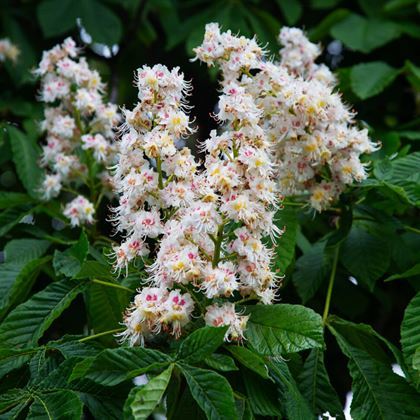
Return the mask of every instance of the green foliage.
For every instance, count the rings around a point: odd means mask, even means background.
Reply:
[[[8,37],[22,50],[17,63],[3,62],[0,68],[0,239],[3,252],[0,267],[0,418],[93,418],[98,419],[145,418],[164,413],[168,419],[259,419],[276,417],[291,420],[314,419],[326,412],[343,419],[342,403],[351,386],[353,397],[351,412],[353,419],[418,419],[420,379],[419,216],[420,194],[420,121],[419,117],[420,67],[417,55],[420,34],[416,0],[349,1],[345,0],[278,1],[244,0],[233,2],[202,0],[183,1],[97,0],[18,2],[3,0],[1,37]],[[242,311],[249,316],[245,341],[224,343],[226,328],[203,327],[202,319],[195,319],[178,341],[166,331],[146,348],[118,346],[124,312],[138,287],[145,284],[147,261],[130,270],[127,277],[115,275],[107,256],[121,236],[112,237],[106,204],[97,209],[98,226],[72,230],[55,222],[64,221],[60,200],[42,202],[38,191],[44,175],[39,161],[42,109],[35,100],[37,86],[30,72],[46,50],[69,35],[81,42],[80,26],[92,39],[84,46],[88,60],[110,85],[108,93],[121,107],[133,103],[132,72],[141,65],[161,62],[169,67],[180,66],[200,94],[197,118],[201,139],[210,129],[207,116],[215,107],[215,71],[189,62],[193,49],[201,40],[206,22],[216,21],[226,30],[257,38],[273,52],[279,49],[276,39],[281,25],[303,26],[313,41],[324,45],[322,59],[336,72],[344,100],[353,105],[373,141],[381,142],[381,149],[365,159],[370,178],[347,189],[328,211],[314,215],[299,197],[286,197],[276,216],[276,225],[286,232],[275,243],[272,269],[284,279],[275,305],[254,305],[252,297],[243,299]],[[111,58],[103,57],[99,43],[114,47]],[[132,380],[146,374],[147,384],[136,386]],[[391,371],[394,364],[401,366],[405,379]],[[348,362],[347,371],[343,365],[343,354]]]
[[[279,304],[277,305],[255,306],[249,306],[248,311],[250,318],[246,336],[250,344],[255,350],[261,354],[274,356],[301,351],[307,349],[323,346],[323,334],[321,317],[310,309],[299,305]]]
[[[132,418],[140,420],[146,420],[153,411],[162,398],[165,391],[169,383],[174,365],[170,365],[165,371],[150,380],[146,385],[137,388],[133,388],[128,397],[124,409],[124,411],[126,418]]]

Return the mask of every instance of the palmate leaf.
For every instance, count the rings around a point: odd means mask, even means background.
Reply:
[[[324,281],[330,269],[330,262],[325,252],[326,242],[317,242],[298,259],[296,263],[296,269],[293,275],[293,282],[300,297],[303,303],[305,303],[313,297]]]
[[[81,378],[76,380],[70,381],[71,376],[76,366],[82,359],[81,357],[71,357],[62,363],[46,377],[36,384],[36,389],[40,392],[47,392],[58,388],[76,392],[79,397],[92,414],[94,418],[121,419],[123,404],[129,392],[130,384],[125,384],[118,387],[108,387],[97,384],[86,378]]]
[[[326,412],[331,413],[329,415],[343,417],[343,410],[338,397],[330,382],[324,363],[324,351],[320,349],[313,349],[310,352],[305,362],[297,382],[300,390],[303,396],[309,404],[313,413],[317,415],[321,415]]]
[[[38,393],[34,394],[34,401],[31,405],[27,419],[35,420],[37,419],[42,420],[49,419],[47,420],[64,419],[73,420],[80,419],[82,416],[83,405],[76,393],[68,390],[61,390],[48,393]]]
[[[53,262],[53,266],[56,273],[58,275],[62,274],[68,277],[72,277],[76,275],[80,270],[87,257],[89,249],[89,243],[86,234],[82,231],[78,241],[69,248],[64,251],[60,251],[56,250],[54,254]]]
[[[340,260],[345,267],[357,280],[362,282],[368,287],[370,291],[373,291],[376,281],[385,273],[389,266],[390,262],[390,247],[386,240],[382,237],[378,235],[374,235],[361,227],[353,226],[347,238],[343,243],[341,247]]]
[[[83,377],[106,386],[111,386],[116,385],[126,380],[142,374],[149,371],[166,368],[173,360],[167,355],[156,350],[139,347],[133,348],[126,348],[106,349],[93,358],[84,360],[80,369],[76,366],[71,378],[73,380]]]
[[[177,359],[181,360],[186,363],[196,363],[211,355],[219,347],[223,344],[227,327],[219,327],[221,328],[206,326],[195,331],[191,334],[182,342],[178,352]]]
[[[46,240],[36,239],[13,239],[7,243],[4,249],[5,257],[5,262],[27,263],[32,260],[42,257],[52,243]]]
[[[262,357],[250,350],[245,347],[232,345],[230,346],[226,346],[226,348],[242,365],[256,373],[265,379],[270,379],[265,361]]]
[[[212,371],[185,365],[179,365],[183,374],[186,378],[189,389],[193,397],[204,412],[209,420],[234,420],[238,418],[235,406],[235,402],[232,389],[227,380],[222,376]]]
[[[381,344],[376,336],[370,336],[370,343],[366,343],[358,333],[362,332],[366,337],[367,330],[363,327],[360,331],[357,325],[340,320],[335,322],[334,318],[328,325],[329,329],[336,338],[341,350],[349,359],[348,365],[353,381],[352,385],[353,397],[351,408],[351,414],[354,420],[403,419],[417,419],[420,411],[420,395],[409,385],[405,379],[393,373],[390,362],[383,360],[383,355],[379,350]],[[370,348],[376,342],[376,350]]]
[[[128,397],[125,404],[124,409],[125,419],[146,420],[160,402],[165,392],[171,378],[174,365],[170,365],[167,369],[157,376],[153,378],[145,385],[141,387],[137,387],[133,388]]]
[[[283,404],[287,420],[315,419],[314,415],[311,411],[307,401],[300,392],[294,379],[285,361],[279,358],[272,358],[268,364],[271,375],[278,385],[280,390],[279,397]]]
[[[4,209],[16,206],[30,203],[33,200],[27,194],[15,192],[1,191],[0,192],[0,209]]]
[[[250,316],[246,333],[246,337],[253,348],[259,353],[264,355],[277,356],[287,353],[292,353],[307,349],[318,347],[323,348],[323,331],[322,320],[319,314],[308,308],[299,305],[283,304],[278,304],[274,305],[260,305],[246,308]]]
[[[17,347],[28,347],[35,345],[52,323],[71,303],[85,288],[88,283],[81,281],[75,281],[67,280],[51,284],[41,291],[34,295],[26,302],[18,306],[11,312],[8,315],[0,326],[0,342],[4,345]]]
[[[40,188],[42,177],[42,171],[38,162],[40,152],[35,140],[30,138],[18,129],[12,126],[8,126],[7,129],[10,139],[11,146],[13,153],[13,160],[15,164],[17,172],[21,181],[28,193],[33,198],[38,198],[39,194],[38,189]]]
[[[207,365],[213,369],[227,372],[228,371],[237,371],[238,369],[234,361],[231,357],[228,356],[223,354],[214,353],[204,359],[204,361]]]
[[[125,308],[129,305],[129,300],[130,296],[128,292],[99,284],[94,283],[90,283],[85,295],[88,318],[91,329],[96,333],[107,331],[118,328],[122,320]],[[106,337],[108,342],[115,342],[115,339],[111,336]],[[106,280],[114,284],[115,280]],[[103,308],[107,308],[106,312]]]
[[[241,372],[248,400],[252,413],[259,416],[275,416],[280,417],[282,414],[281,406],[279,398],[280,396],[278,390],[272,381],[265,380],[248,369],[242,369]]]
[[[418,362],[414,363],[414,357],[416,352],[420,350],[420,293],[418,293],[410,302],[405,311],[403,321],[401,325],[401,342],[403,353],[406,363],[410,370],[411,375],[416,384],[420,385],[420,374]]]
[[[296,210],[292,207],[286,205],[284,209],[277,211],[275,218],[276,225],[281,229],[285,229],[283,235],[278,239],[277,244],[274,248],[275,256],[273,264],[273,268],[277,270],[281,273],[284,273],[294,258],[296,242],[298,223]]]
[[[9,262],[0,265],[0,276],[1,280],[0,285],[0,319],[2,319],[11,308],[25,299],[29,293],[43,265],[51,259],[48,256],[43,258],[37,259],[27,262]]]

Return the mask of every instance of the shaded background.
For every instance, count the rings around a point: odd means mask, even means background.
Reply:
[[[42,106],[35,101],[37,86],[30,72],[41,58],[42,52],[70,36],[83,45],[90,64],[98,69],[109,87],[108,93],[111,100],[129,108],[136,102],[136,91],[132,82],[134,70],[144,64],[162,63],[170,67],[179,66],[193,85],[193,115],[197,118],[198,136],[204,139],[215,123],[209,117],[217,101],[217,74],[196,62],[191,62],[192,48],[201,43],[206,22],[219,22],[223,27],[250,37],[254,34],[276,55],[279,48],[276,38],[282,25],[303,27],[313,41],[320,42],[325,46],[321,59],[337,72],[344,99],[353,104],[363,124],[369,127],[372,138],[382,140],[383,148],[372,157],[378,161],[397,152],[401,155],[418,149],[420,134],[419,102],[420,80],[419,43],[419,2],[407,0],[376,1],[302,0],[253,1],[169,0],[68,0],[16,1],[1,0],[0,37],[8,37],[21,49],[17,64],[7,63],[0,64],[0,120],[14,123],[25,131],[29,139],[38,140],[37,121],[42,118]],[[388,235],[386,228],[397,215],[403,225],[415,226],[419,215],[417,209],[396,205],[390,192],[383,194],[372,192],[369,198],[375,205],[374,219],[383,217],[381,236],[376,255],[353,254],[339,268],[333,296],[331,312],[350,320],[368,323],[396,345],[399,341],[399,329],[405,307],[418,287],[415,280],[385,283],[380,280],[410,267],[419,259],[415,252],[420,249],[419,234],[408,229],[398,230]],[[299,214],[300,230],[296,259],[300,274],[319,278],[319,289],[309,299],[292,284],[296,267],[294,263],[288,268],[282,292],[282,301],[299,303],[303,300],[320,313],[323,307],[328,273],[322,269],[322,256],[315,253],[311,261],[298,262],[306,240],[313,244],[331,230],[335,215],[327,213],[319,217],[306,213]],[[384,260],[386,267],[373,289],[349,280],[351,259],[363,258],[369,263],[370,257]],[[332,340],[327,337],[328,351],[326,361],[331,380],[343,400],[350,386],[345,360]],[[0,132],[0,189],[5,190],[24,191],[16,175],[7,136]],[[56,328],[69,331],[80,313],[76,303]],[[5,235],[2,245],[10,238]]]

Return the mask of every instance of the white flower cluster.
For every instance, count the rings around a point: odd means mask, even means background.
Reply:
[[[116,155],[115,145],[112,141],[114,136],[113,128],[120,122],[117,106],[104,101],[104,86],[97,71],[90,69],[84,57],[79,57],[80,52],[72,38],[67,38],[63,43],[43,53],[43,57],[35,74],[41,78],[40,100],[49,105],[45,109],[45,118],[41,123],[42,130],[46,132],[46,143],[43,147],[41,164],[48,170],[41,189],[44,199],[48,200],[59,195],[62,189],[71,186],[79,187],[84,184],[88,186],[93,194],[98,193],[98,183],[109,189],[109,175],[105,168],[115,163]],[[73,226],[93,222],[94,206],[86,199],[79,196],[66,206],[64,214],[69,217]]]
[[[360,161],[360,154],[374,152],[377,146],[369,140],[367,129],[360,130],[355,126],[354,115],[342,101],[336,89],[336,80],[330,70],[323,64],[319,65],[314,62],[321,53],[320,47],[310,42],[301,30],[296,28],[282,28],[278,39],[284,47],[280,50],[281,58],[279,62],[268,61],[266,52],[259,47],[255,39],[234,36],[230,31],[221,33],[218,24],[212,23],[207,25],[203,44],[195,49],[196,57],[210,66],[216,64],[220,66],[223,77],[222,87],[227,91],[232,82],[252,98],[261,117],[261,126],[270,142],[275,145],[277,152],[276,162],[278,166],[277,173],[281,193],[285,195],[309,195],[309,200],[312,207],[319,211],[328,208],[344,189],[346,185],[361,181],[366,178],[366,165]]]
[[[220,97],[217,119],[225,125],[221,134],[214,130],[201,146],[207,157],[200,168],[187,147],[177,148],[178,140],[192,134],[185,99],[191,88],[177,68],[170,71],[164,66],[156,65],[152,68],[145,66],[139,69],[136,80],[139,91],[139,104],[131,111],[125,111],[124,133],[121,138],[119,162],[116,166],[114,183],[120,195],[119,205],[115,210],[114,220],[119,231],[127,233],[125,241],[115,249],[116,269],[121,270],[137,257],[144,257],[153,251],[154,261],[149,267],[148,286],[141,289],[126,314],[124,323],[127,329],[120,335],[131,344],[143,344],[144,340],[161,331],[167,331],[177,337],[181,334],[181,330],[190,320],[194,310],[202,312],[206,324],[214,326],[227,326],[226,340],[242,340],[248,317],[237,313],[233,301],[238,298],[252,298],[268,304],[276,297],[277,278],[270,270],[272,251],[262,242],[265,236],[277,237],[282,232],[273,224],[273,216],[278,204],[277,186],[273,179],[275,172],[269,143],[260,124],[262,113],[256,106],[253,97],[232,80]]]
[[[0,39],[0,62],[4,62],[7,59],[13,62],[16,62],[20,52],[19,48],[14,44],[7,38],[2,38],[4,39]]]

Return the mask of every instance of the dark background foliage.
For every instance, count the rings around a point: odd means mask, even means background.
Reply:
[[[179,66],[195,87],[192,100],[200,138],[205,138],[215,123],[209,117],[217,101],[217,74],[196,62],[191,62],[192,48],[201,42],[205,23],[217,20],[224,28],[249,36],[255,35],[276,55],[279,48],[276,37],[282,25],[304,27],[312,41],[323,43],[324,49],[321,59],[337,72],[344,99],[355,106],[361,124],[369,127],[372,139],[382,141],[382,148],[372,156],[371,176],[368,182],[345,193],[335,208],[318,216],[287,199],[279,223],[287,226],[288,232],[278,245],[286,249],[286,257],[279,251],[279,270],[286,273],[280,299],[285,303],[302,303],[322,313],[333,258],[332,245],[341,242],[337,275],[330,312],[351,321],[366,323],[399,347],[401,321],[407,304],[418,290],[420,235],[418,210],[420,186],[418,143],[420,139],[420,66],[418,51],[420,33],[418,1],[405,0],[378,1],[302,0],[267,1],[257,0],[61,0],[23,1],[1,0],[0,37],[8,37],[20,47],[21,53],[17,64],[5,63],[0,70],[0,117],[3,125],[13,124],[34,147],[23,154],[36,158],[39,135],[36,122],[42,117],[42,106],[33,100],[38,86],[30,73],[40,59],[43,52],[70,35],[84,46],[90,64],[96,67],[109,85],[108,93],[111,100],[129,109],[136,100],[132,81],[134,70],[144,64],[162,63],[170,67]],[[57,217],[57,208],[37,208],[35,225],[17,223],[33,209],[18,206],[0,213],[1,246],[13,238],[24,238],[41,228],[54,238],[56,243],[76,238],[70,230],[59,231],[50,224],[50,215]],[[24,192],[27,182],[19,167],[23,163],[8,129],[0,132],[0,190]],[[350,387],[350,378],[346,368],[346,360],[328,333],[326,367],[342,401]],[[60,337],[63,333],[81,333],[86,317],[80,298],[48,332],[48,338]],[[47,262],[31,293],[43,289],[50,281],[52,266]],[[413,269],[401,280],[385,281]],[[399,165],[394,158],[413,157]],[[40,176],[35,167],[28,176]],[[105,223],[100,227],[107,234],[110,228]],[[340,225],[338,235],[335,228],[338,220]]]

